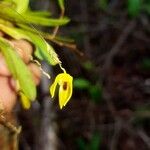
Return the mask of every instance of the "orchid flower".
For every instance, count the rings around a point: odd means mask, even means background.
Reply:
[[[50,93],[53,99],[55,93],[57,84],[59,85],[59,103],[60,109],[62,109],[64,105],[65,106],[67,104],[70,99],[72,95],[72,91],[73,87],[72,83],[73,81],[73,77],[70,75],[66,73],[66,71],[63,73],[61,73],[57,75],[54,82],[51,86],[50,89]]]

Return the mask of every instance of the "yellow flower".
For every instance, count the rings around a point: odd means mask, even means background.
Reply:
[[[54,82],[51,86],[50,89],[50,93],[53,99],[54,96],[57,84],[59,85],[59,101],[60,109],[64,108],[62,107],[65,106],[70,99],[72,95],[73,84],[72,86],[73,77],[68,74],[65,72],[63,73],[61,73],[57,75]]]

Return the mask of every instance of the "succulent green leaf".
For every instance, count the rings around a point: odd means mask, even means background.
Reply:
[[[22,0],[24,1],[20,0],[12,0],[16,5],[16,9],[15,9],[18,13],[22,14],[23,13],[28,9],[29,1],[30,0]]]
[[[39,32],[35,30],[35,33],[33,33],[29,31],[24,30],[12,27],[5,26],[2,24],[0,24],[0,29],[7,34],[15,39],[25,39],[31,42],[35,45],[36,49],[35,53],[36,57],[40,58],[39,59],[47,61],[49,64],[54,65],[59,64],[60,62],[60,61],[55,51],[52,46],[51,46],[44,40],[40,34],[37,33]]]
[[[46,60],[49,64],[54,65],[59,64],[60,62],[60,61],[55,51],[52,46],[47,43],[40,35],[34,33],[28,32],[30,31],[26,31],[19,29],[15,29],[22,34],[26,35],[30,38],[27,39],[30,41],[37,47],[36,50],[35,54],[36,56],[37,57],[42,60]]]
[[[67,17],[56,19],[49,18],[41,16],[35,16],[31,15],[33,16],[27,14],[23,14],[23,18],[26,18],[25,22],[26,21],[28,23],[35,24],[43,26],[55,26],[64,25],[68,23],[70,21]]]
[[[19,40],[20,39],[25,39],[29,40],[29,37],[26,35],[22,33],[17,31],[18,30],[14,30],[17,28],[7,26],[2,24],[0,24],[0,30],[2,30],[2,31],[15,39]]]
[[[37,33],[41,35],[44,39],[51,40],[53,36],[54,35],[38,30],[38,31],[33,27],[28,25],[22,24],[17,24],[21,29],[29,31],[33,33],[36,33],[37,35]],[[74,40],[70,38],[66,37],[59,36],[55,36],[55,38],[54,39],[60,42],[67,43],[74,43]]]
[[[0,9],[4,11],[0,11],[0,17],[16,23],[33,24],[44,26],[55,26],[64,25],[70,21],[67,17],[56,19],[48,17],[41,16],[37,15],[31,15],[27,13],[25,13],[21,14],[16,11],[15,12],[12,8],[2,4],[0,4]]]
[[[1,37],[0,38],[0,49],[3,55],[4,56],[9,69],[13,76],[19,83],[20,88],[21,90],[29,99],[34,100],[36,97],[36,86],[33,80],[31,72],[29,71],[27,67],[21,59],[17,54],[15,51],[15,49],[11,47],[11,46],[6,40]]]
[[[50,17],[51,15],[51,13],[47,11],[29,11],[29,9],[26,13],[26,14],[34,16],[45,17]]]

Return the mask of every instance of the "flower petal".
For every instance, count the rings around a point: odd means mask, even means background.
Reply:
[[[54,96],[57,84],[59,79],[59,74],[55,79],[54,83],[50,86],[50,92],[52,99]]]

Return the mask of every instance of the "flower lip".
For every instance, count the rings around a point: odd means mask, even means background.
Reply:
[[[67,90],[68,85],[66,80],[64,83],[63,81],[63,89],[66,90]]]

